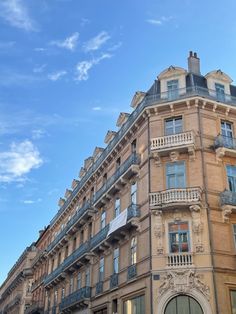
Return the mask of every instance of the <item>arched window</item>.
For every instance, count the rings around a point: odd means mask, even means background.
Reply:
[[[201,307],[197,301],[191,297],[189,296],[184,295],[180,295],[174,298],[167,304],[164,314],[203,314],[203,311]]]

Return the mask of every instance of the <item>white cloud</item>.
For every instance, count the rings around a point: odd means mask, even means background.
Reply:
[[[33,200],[27,199],[29,200],[23,200],[22,202],[25,204],[34,204],[42,201],[42,199],[40,198],[36,199],[38,200]]]
[[[92,110],[95,111],[101,111],[103,109],[101,107],[97,106],[98,107],[93,107]]]
[[[75,32],[75,33],[68,37],[64,40],[59,41],[61,40],[52,41],[50,44],[53,45],[73,51],[76,47],[78,42],[79,37],[79,33],[77,32]]]
[[[44,72],[45,69],[47,65],[45,64],[44,64],[40,66],[36,66],[33,70],[34,73],[40,73]]]
[[[27,31],[34,31],[35,29],[35,22],[30,18],[28,10],[23,1],[24,0],[1,0],[0,3],[0,16],[7,22],[12,26],[15,27],[26,30]]]
[[[108,53],[103,53],[101,57],[93,59],[92,60],[79,62],[76,67],[77,76],[76,76],[75,80],[81,81],[85,81],[88,80],[89,76],[88,72],[93,66],[99,64],[103,59],[107,59],[112,57],[112,55]]]
[[[60,79],[65,75],[68,73],[65,71],[59,71],[48,75],[48,78],[53,81],[56,81]]]
[[[110,39],[110,35],[107,32],[103,31],[98,34],[98,35],[94,37],[84,44],[84,49],[86,52],[93,51],[100,49],[102,45],[103,45]]]
[[[121,47],[122,46],[122,42],[117,42],[119,43],[115,44],[109,48],[108,47],[108,51],[115,51]]]
[[[38,150],[31,141],[27,140],[17,144],[13,142],[11,145],[9,150],[0,152],[0,182],[5,182],[22,181],[26,180],[24,176],[30,172],[31,170],[39,167],[42,165],[43,161]]]
[[[38,139],[42,138],[45,134],[46,132],[44,130],[40,129],[36,129],[32,131],[32,138],[34,139]]]
[[[164,25],[162,24],[168,22],[174,18],[171,16],[163,16],[159,19],[149,19],[145,21],[148,22],[150,24],[158,26]]]

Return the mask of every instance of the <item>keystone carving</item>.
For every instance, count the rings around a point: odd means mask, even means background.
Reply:
[[[208,286],[202,282],[200,274],[197,274],[195,271],[191,270],[180,270],[178,271],[169,271],[164,275],[163,280],[159,288],[159,295],[161,296],[167,292],[170,291],[173,293],[187,293],[192,291],[192,289],[195,289],[202,293],[209,301],[210,295],[210,290]]]
[[[232,214],[232,206],[228,205],[224,205],[223,207],[222,205],[222,216],[223,222],[228,223],[230,218],[229,216]]]

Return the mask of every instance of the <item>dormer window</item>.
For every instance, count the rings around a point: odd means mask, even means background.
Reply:
[[[221,84],[217,83],[215,83],[215,85],[216,97],[218,101],[225,101],[225,86]]]
[[[178,87],[179,85],[178,80],[169,80],[171,81],[167,81],[167,85],[168,99],[171,100],[178,98],[178,96],[179,90],[178,92],[179,87]]]

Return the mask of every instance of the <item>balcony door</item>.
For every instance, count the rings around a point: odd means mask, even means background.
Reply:
[[[173,118],[169,118],[165,120],[165,135],[170,135],[180,133],[182,132],[182,117],[177,117]]]
[[[201,307],[197,301],[191,297],[189,296],[184,295],[180,295],[174,298],[167,304],[164,314],[203,314],[203,311]]]
[[[169,226],[169,247],[170,253],[185,253],[190,251],[189,238],[189,233],[188,222],[181,222],[177,223],[170,223]]]
[[[179,93],[178,89],[179,87],[178,80],[171,80],[167,82],[168,99],[171,100],[177,99],[178,97],[178,91]]]
[[[232,123],[225,121],[221,121],[221,134],[223,138],[224,144],[224,146],[231,148],[233,147],[233,132]]]
[[[236,192],[236,166],[227,165],[226,167],[227,173],[228,182],[229,190],[233,192]]]

